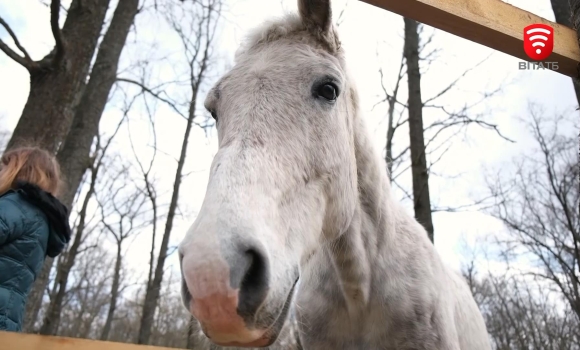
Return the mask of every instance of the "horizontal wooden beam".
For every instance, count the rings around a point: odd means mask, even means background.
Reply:
[[[464,38],[527,61],[531,61],[524,52],[523,43],[523,28],[531,24],[541,23],[551,25],[554,29],[554,48],[552,53],[544,62],[558,62],[558,72],[571,77],[579,77],[578,67],[580,63],[580,48],[578,44],[576,34],[572,29],[552,22],[499,0],[361,0],[367,3]],[[518,65],[513,67],[518,70]]]
[[[0,331],[0,349],[13,350],[176,350],[175,348],[159,347],[144,345],[139,345],[124,343],[99,341],[93,340],[76,338],[56,337],[10,332],[4,332]]]

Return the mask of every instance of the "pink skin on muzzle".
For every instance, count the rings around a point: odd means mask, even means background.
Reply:
[[[230,268],[225,260],[217,258],[200,262],[185,254],[182,261],[182,268],[184,279],[191,297],[189,308],[192,315],[201,323],[204,333],[215,343],[222,346],[233,346],[256,347],[268,345],[270,341],[265,335],[268,330],[248,329],[242,317],[237,314],[239,289],[233,289],[230,285]]]

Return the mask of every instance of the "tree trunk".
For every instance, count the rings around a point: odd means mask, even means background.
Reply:
[[[151,334],[151,330],[159,298],[164,269],[164,264],[167,257],[167,251],[174,218],[176,212],[180,187],[182,179],[182,174],[187,152],[187,147],[190,134],[195,116],[195,109],[198,91],[198,84],[193,90],[185,132],[182,143],[181,151],[174,180],[173,191],[167,216],[166,223],[156,267],[152,283],[147,286],[137,344],[148,344]]]
[[[405,32],[404,55],[406,60],[408,87],[409,93],[408,102],[410,145],[413,191],[414,207],[415,217],[425,228],[431,241],[434,242],[434,232],[431,213],[428,179],[428,173],[424,140],[424,134],[422,114],[422,109],[423,105],[421,95],[421,88],[420,84],[421,76],[419,62],[419,44],[418,23],[412,19],[404,18],[405,28]]]
[[[556,23],[569,27],[574,29],[572,22],[572,13],[571,4],[580,0],[551,0],[551,4],[555,17]],[[580,82],[576,79],[572,78],[572,82],[575,90],[576,96],[579,105],[580,107]]]
[[[25,310],[23,330],[25,332],[35,332],[35,324],[38,318],[38,315],[42,306],[42,300],[45,292],[45,288],[48,284],[51,270],[53,265],[54,259],[49,257],[46,257],[41,270],[33,284],[26,303],[26,310]]]
[[[570,1],[576,1],[574,0],[550,0],[553,12],[554,12],[556,23],[561,24],[567,26],[571,28],[572,27],[571,22],[571,12]]]
[[[401,58],[401,62],[399,72],[395,86],[392,95],[389,95],[383,87],[386,96],[385,97],[388,103],[387,120],[386,148],[385,161],[387,165],[387,171],[390,182],[393,178],[392,169],[393,171],[393,163],[395,160],[392,153],[393,149],[393,141],[395,130],[401,125],[394,125],[394,116],[395,108],[398,97],[400,86],[403,76],[403,71],[405,64],[405,59],[404,54]],[[381,77],[381,85],[383,82],[383,74],[382,69],[379,70]]]
[[[67,207],[71,208],[77,191],[85,171],[90,165],[90,150],[93,140],[97,133],[99,122],[106,104],[109,93],[115,81],[119,59],[131,26],[137,13],[139,0],[122,0],[117,6],[110,25],[99,48],[95,63],[92,70],[90,79],[83,93],[68,134],[61,149],[57,154],[66,185],[60,198]],[[31,330],[38,316],[44,291],[48,281],[54,259],[47,258],[31,292],[25,318],[26,329]]]
[[[80,332],[85,313],[87,308],[86,295],[87,294],[89,289],[87,288],[85,292],[85,296],[80,302],[80,308],[78,313],[76,317],[76,321],[71,331],[71,337],[80,337]]]
[[[157,217],[158,219],[157,210],[157,201],[155,196],[151,190],[151,186],[146,178],[146,184],[147,190],[152,206],[152,235],[149,266],[147,285],[148,287],[152,284],[154,268],[155,260],[155,242],[157,234]]]
[[[174,218],[176,213],[184,164],[186,159],[188,142],[196,114],[197,100],[200,86],[205,76],[210,58],[210,53],[216,26],[221,10],[222,3],[218,0],[207,5],[201,4],[203,10],[198,23],[198,34],[197,40],[203,41],[191,41],[179,27],[177,22],[171,23],[184,43],[190,71],[191,98],[189,102],[185,133],[183,137],[182,145],[174,180],[173,192],[169,207],[164,231],[152,283],[147,285],[137,342],[139,344],[148,344],[150,337],[160,293],[165,261],[167,257],[167,251]],[[193,52],[193,58],[188,56]]]
[[[112,87],[116,79],[118,63],[130,29],[138,10],[139,0],[123,0],[117,5],[110,25],[99,48],[95,63],[92,69],[89,81],[83,94],[76,112],[69,132],[60,151],[58,152],[57,157],[61,165],[66,185],[61,197],[64,204],[70,207],[87,168],[91,165],[90,152],[93,141],[98,132],[99,123]]]
[[[386,137],[386,148],[385,161],[387,165],[387,171],[389,179],[392,181],[393,175],[392,176],[393,160],[392,152],[394,132],[393,123],[393,118],[395,99],[394,101],[394,97],[389,103],[388,121],[388,125]]]
[[[79,221],[73,242],[67,254],[66,260],[61,264],[59,264],[59,268],[57,272],[56,281],[58,287],[55,295],[50,302],[40,330],[40,334],[47,335],[56,335],[60,320],[62,305],[65,295],[69,276],[79,250],[82,240],[85,227],[85,221],[89,202],[95,190],[96,180],[98,169],[97,167],[92,174],[90,187],[85,197],[80,213]]]
[[[103,24],[110,0],[72,0],[62,32],[65,47],[60,64],[48,68],[37,65],[29,67],[30,77],[30,92],[21,116],[5,149],[17,147],[21,145],[34,144],[55,153],[66,136],[77,104],[84,89],[84,84]],[[42,304],[42,300],[49,278],[54,259],[47,257],[29,295],[27,302],[24,323],[24,331],[32,331]],[[58,50],[56,48],[39,63],[53,60]]]
[[[576,0],[570,0],[571,12],[570,22],[571,20],[571,27],[576,31],[579,47],[580,45],[580,1]]]
[[[116,309],[119,292],[121,263],[122,263],[122,240],[119,240],[117,248],[117,253],[111,290],[111,299],[109,307],[105,324],[102,331],[100,339],[103,340],[108,340],[109,335],[113,319]]]
[[[12,148],[25,144],[34,144],[56,153],[67,134],[92,60],[110,0],[74,0],[69,8],[66,20],[61,32],[63,41],[63,48],[57,47],[40,62],[35,62],[28,67],[30,74],[30,92],[21,116],[6,149]]]

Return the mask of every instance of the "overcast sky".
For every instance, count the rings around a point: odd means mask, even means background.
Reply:
[[[487,58],[485,62],[465,76],[456,87],[437,102],[454,111],[481,98],[482,93],[502,89],[471,112],[483,115],[486,121],[497,124],[503,135],[516,142],[512,143],[501,138],[494,132],[473,126],[464,134],[455,138],[450,149],[436,166],[430,180],[432,205],[450,207],[469,203],[483,194],[485,189],[483,169],[509,168],[510,160],[530,148],[531,141],[515,118],[527,116],[529,102],[541,105],[548,112],[574,113],[575,99],[570,78],[550,71],[518,71],[518,59],[444,32],[426,28],[425,35],[435,34],[430,48],[439,48],[437,58],[422,77],[423,100],[435,95],[465,71]],[[372,108],[382,97],[378,70],[381,66],[385,72],[384,85],[391,90],[399,67],[402,49],[403,21],[401,17],[355,0],[349,0],[339,30],[348,61],[360,93],[365,117],[378,148],[384,149],[386,129],[384,121],[386,106],[382,105]],[[157,21],[147,12],[137,16],[137,33],[132,32],[121,62],[121,77],[135,59],[148,55],[170,57],[154,64],[154,81],[164,81],[179,73],[179,42],[166,24]],[[180,199],[181,217],[175,222],[171,244],[177,245],[193,221],[205,193],[209,166],[217,148],[215,135],[208,138],[201,129],[195,129],[191,135],[186,171],[191,173],[185,180]],[[295,0],[230,0],[222,22],[217,46],[221,59],[219,67],[232,63],[234,53],[247,31],[265,19],[297,9]],[[462,243],[466,242],[473,247],[477,240],[495,234],[503,229],[497,221],[482,213],[465,212],[461,213],[437,213],[433,215],[437,250],[448,263],[457,269],[462,259]],[[41,59],[54,45],[49,26],[49,9],[37,0],[0,0],[0,14],[11,26],[34,59]],[[0,52],[0,129],[11,131],[15,126],[28,96],[28,72]],[[158,144],[165,154],[160,154],[156,168],[162,192],[168,192],[174,177],[175,160],[179,153],[184,122],[167,107],[159,104],[156,112]],[[149,156],[151,137],[144,117],[137,110],[131,114],[131,136],[143,159]],[[127,261],[132,268],[141,271],[147,263],[150,237],[147,230],[128,247]],[[549,0],[517,0],[510,3],[549,20],[554,20]],[[110,131],[119,119],[123,100],[117,93],[105,112],[101,129]],[[115,149],[132,159],[127,137],[119,137]],[[404,128],[397,133],[396,146],[404,147],[408,137]],[[435,109],[428,109],[424,111],[426,122],[442,117]],[[335,17],[344,9],[345,0],[333,2]],[[403,186],[410,189],[410,171],[400,176]],[[0,28],[0,38],[13,46],[4,30]],[[406,101],[405,84],[399,100]],[[397,198],[403,198],[403,191],[394,189]],[[168,262],[175,265],[177,259],[174,254]],[[404,202],[411,213],[410,201]],[[216,71],[214,80],[224,71]],[[121,132],[127,136],[127,128]]]

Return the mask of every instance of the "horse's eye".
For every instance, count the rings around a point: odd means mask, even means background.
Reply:
[[[322,97],[330,101],[335,101],[337,97],[338,93],[336,86],[330,83],[327,83],[319,87],[318,92],[318,96]]]
[[[211,110],[210,113],[213,119],[217,122],[218,119],[217,116],[216,112],[213,110]]]

